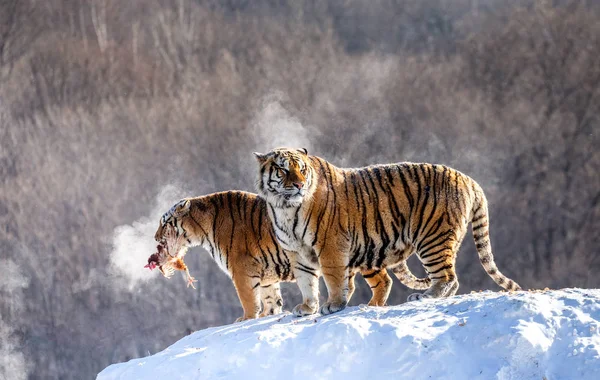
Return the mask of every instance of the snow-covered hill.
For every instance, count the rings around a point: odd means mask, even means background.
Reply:
[[[151,356],[109,366],[98,375],[97,380],[128,379],[314,379],[365,379],[381,375],[385,378],[436,379],[506,379],[531,380],[600,379],[600,290],[567,289],[558,291],[502,293],[487,292],[458,296],[440,300],[427,300],[383,308],[359,306],[325,317],[318,315],[298,319],[288,314],[202,330],[187,336],[163,351]]]

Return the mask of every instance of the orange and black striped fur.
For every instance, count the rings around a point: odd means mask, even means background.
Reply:
[[[418,163],[405,163],[378,165],[355,169],[339,169],[321,158],[307,154],[306,150],[279,148],[264,154],[256,154],[260,167],[257,191],[269,202],[268,211],[280,245],[286,249],[296,251],[302,256],[315,251],[329,293],[328,300],[321,308],[321,314],[329,314],[343,309],[347,303],[347,279],[352,270],[377,270],[392,268],[401,281],[404,277],[405,260],[415,252],[428,274],[428,280],[419,281],[420,288],[428,288],[424,294],[412,294],[409,300],[425,297],[441,297],[454,295],[459,287],[455,271],[456,254],[471,222],[480,263],[496,283],[508,290],[519,290],[518,284],[504,276],[495,266],[490,245],[487,202],[481,187],[471,178],[447,166]]]
[[[283,305],[279,282],[297,282],[303,291],[304,303],[316,312],[318,305],[318,279],[320,269],[315,256],[301,257],[280,247],[269,219],[265,200],[254,194],[238,191],[229,191],[193,198],[187,198],[180,201],[162,216],[155,238],[159,242],[166,243],[168,231],[176,231],[176,240],[185,242],[183,249],[194,246],[201,246],[207,250],[218,265],[232,280],[245,313],[239,320],[255,318],[259,316],[261,300],[263,307],[261,316],[280,313]],[[386,271],[364,270],[363,276],[372,288],[373,294],[370,305],[383,306],[388,298],[391,285],[391,280]],[[349,299],[354,289],[354,273],[351,273],[347,282]],[[176,247],[174,253],[179,252],[181,248]],[[166,261],[156,263],[162,266]],[[413,275],[408,272],[408,279]]]

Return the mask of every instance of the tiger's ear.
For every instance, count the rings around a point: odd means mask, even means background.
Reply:
[[[306,155],[308,155],[308,152],[306,148],[301,148],[297,150],[305,154]]]
[[[260,164],[263,164],[267,159],[267,154],[263,154],[256,152],[252,153],[254,154],[257,160]]]
[[[180,216],[188,212],[190,208],[191,204],[190,200],[185,199],[187,200],[183,200],[178,204],[177,204],[175,208],[174,215],[176,217]]]

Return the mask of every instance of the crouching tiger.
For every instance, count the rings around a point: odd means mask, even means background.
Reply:
[[[259,317],[262,302],[262,316],[281,313],[283,305],[279,282],[297,282],[303,294],[303,303],[297,307],[314,312],[318,309],[318,279],[320,269],[315,255],[299,256],[280,247],[269,219],[265,200],[253,194],[239,191],[229,191],[181,200],[162,216],[155,238],[160,244],[158,252],[149,258],[149,265],[156,266],[168,277],[177,269],[186,271],[189,282],[193,281],[182,259],[188,247],[201,246],[206,249],[217,264],[232,280],[245,314],[236,321]],[[391,287],[391,279],[385,270],[365,270],[361,273],[374,292],[368,305],[383,306],[387,300]],[[404,284],[413,288],[419,286],[419,281],[404,266],[406,273]],[[348,288],[347,299],[351,297],[354,290],[355,270],[349,276],[344,286]]]
[[[490,245],[487,202],[482,189],[473,179],[453,169],[440,165],[409,163],[378,165],[355,169],[338,168],[321,158],[307,154],[305,149],[278,148],[265,154],[255,153],[259,163],[258,192],[269,202],[268,210],[278,241],[283,248],[296,251],[302,256],[315,252],[328,290],[328,301],[320,308],[323,315],[344,309],[348,299],[347,277],[355,270],[380,270],[391,266],[401,281],[404,277],[405,260],[415,251],[428,274],[428,280],[420,281],[421,288],[428,288],[426,293],[409,295],[409,300],[425,297],[441,297],[455,295],[459,286],[454,267],[457,253],[470,222],[481,264],[497,284],[508,290],[519,290],[518,284],[504,276],[495,266]]]

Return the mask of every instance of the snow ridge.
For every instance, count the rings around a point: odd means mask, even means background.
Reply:
[[[97,380],[132,379],[262,379],[266,378],[305,379],[330,379],[341,375],[346,379],[364,379],[378,374],[393,378],[430,379],[489,379],[508,380],[600,379],[600,289],[566,289],[555,291],[502,293],[488,292],[457,296],[439,300],[427,300],[388,307],[350,307],[341,312],[324,317],[319,314],[302,318],[285,315],[270,317],[202,330],[185,337],[163,351],[151,356],[109,366],[98,375]]]

